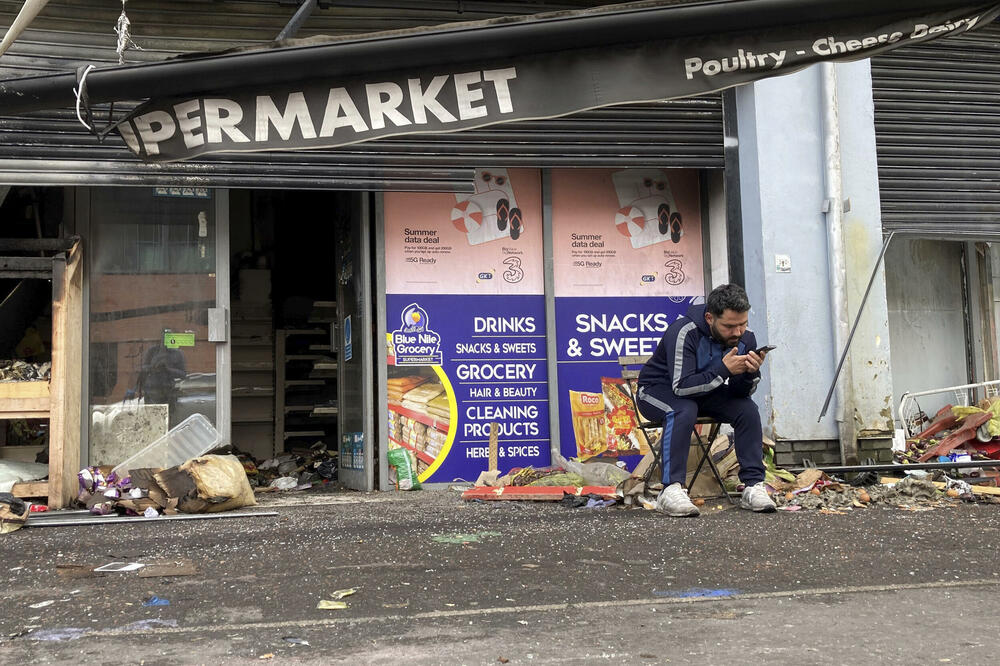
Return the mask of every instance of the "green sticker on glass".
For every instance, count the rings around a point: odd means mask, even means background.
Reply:
[[[195,346],[195,333],[173,333],[169,332],[164,334],[164,346],[170,349],[175,349],[181,347],[191,347]]]

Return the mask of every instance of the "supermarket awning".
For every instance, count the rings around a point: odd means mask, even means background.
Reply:
[[[408,133],[447,132],[518,120],[555,117],[597,107],[692,96],[791,72],[817,62],[859,60],[897,47],[971,30],[998,17],[1000,3],[975,4],[922,0],[899,3],[894,0],[753,0],[682,3],[662,0],[597,9],[467,23],[338,39],[313,39],[279,48],[209,55],[148,64],[103,68],[83,72],[18,79],[0,83],[0,106],[6,114],[65,105],[82,78],[85,103],[148,99],[118,127],[130,148],[143,159],[155,162],[182,160],[206,153],[326,148]]]

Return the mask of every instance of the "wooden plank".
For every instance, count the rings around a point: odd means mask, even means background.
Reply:
[[[0,418],[4,419],[25,418],[45,418],[49,416],[50,402],[50,388],[48,380],[35,380],[33,381],[20,381],[0,382]]]
[[[44,257],[0,257],[0,270],[9,271],[18,271],[49,272],[52,270],[52,259]]]
[[[38,279],[47,280],[51,278],[51,271],[49,270],[44,271],[28,270],[5,270],[0,270],[0,279]]]
[[[78,238],[45,238],[41,239],[33,238],[0,238],[0,251],[28,251],[32,252],[45,251],[50,251],[61,252],[71,249]]]
[[[11,492],[15,497],[26,498],[48,498],[49,492],[48,485],[50,484],[46,481],[35,481],[33,482],[20,482],[14,484]]]
[[[1000,488],[996,487],[980,486],[970,484],[973,494],[1000,496]],[[884,485],[893,485],[901,480],[901,479],[889,477],[882,477],[879,482]],[[934,486],[940,489],[946,488],[946,484],[942,482],[932,482]]]
[[[43,445],[5,445],[0,447],[0,460],[4,460],[34,463],[39,452],[43,449]]]
[[[0,382],[0,400],[13,399],[19,399],[48,398],[50,394],[49,380],[34,380],[32,381],[8,381]]]
[[[80,468],[80,444],[82,388],[83,271],[81,242],[77,242],[67,255],[60,255],[52,260],[53,269],[52,338],[52,363],[48,503],[54,509],[64,508],[72,502],[77,490],[77,473]]]
[[[653,356],[649,355],[645,355],[641,356],[620,356],[618,360],[620,366],[639,365],[643,365]]]
[[[497,422],[491,422],[490,426],[489,445],[489,465],[488,470],[492,472],[498,470],[498,444],[499,430]]]

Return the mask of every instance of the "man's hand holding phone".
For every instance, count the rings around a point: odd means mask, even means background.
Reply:
[[[776,348],[774,345],[765,345],[756,350],[749,351],[746,357],[747,372],[758,373],[768,352]]]

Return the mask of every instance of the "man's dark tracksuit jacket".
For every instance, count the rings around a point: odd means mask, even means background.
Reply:
[[[749,397],[754,391],[760,379],[760,372],[731,375],[722,359],[729,350],[713,338],[705,317],[706,305],[692,305],[685,316],[672,323],[665,332],[653,355],[639,373],[637,398],[641,409],[648,420],[663,420],[663,484],[685,483],[688,453],[696,420],[699,415],[709,416],[734,426],[736,451],[740,466],[739,479],[749,486],[765,479],[762,457],[762,432],[758,409]],[[754,334],[747,329],[737,343],[737,354],[742,355],[757,348]]]

